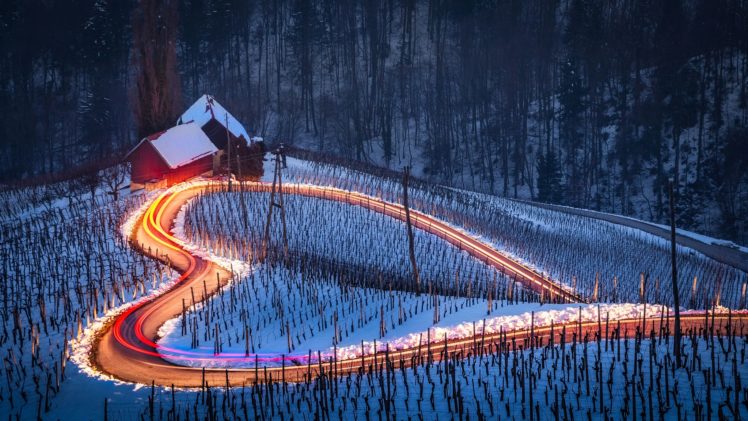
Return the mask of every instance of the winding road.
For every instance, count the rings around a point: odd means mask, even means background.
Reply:
[[[649,222],[619,215],[572,207],[517,199],[512,199],[517,202],[536,207],[550,210],[604,221],[615,224],[630,227],[651,234],[669,241],[671,233],[669,229]],[[710,243],[676,232],[676,241],[679,245],[690,248],[699,252],[710,258],[748,273],[748,254],[737,247],[733,247],[718,243]]]
[[[175,285],[166,292],[149,301],[134,305],[119,315],[99,333],[91,354],[91,363],[99,370],[120,380],[144,384],[184,387],[252,385],[269,379],[296,382],[312,379],[321,373],[343,375],[379,367],[388,359],[409,366],[428,360],[437,361],[449,356],[491,352],[514,341],[525,346],[570,340],[572,334],[581,335],[598,331],[602,327],[597,323],[571,323],[563,330],[558,326],[537,327],[533,331],[519,330],[452,341],[435,339],[416,348],[389,351],[387,356],[380,352],[352,359],[323,362],[308,358],[227,354],[217,356],[157,346],[158,329],[167,321],[181,315],[184,307],[196,303],[207,299],[229,281],[230,273],[213,262],[188,253],[183,242],[172,235],[170,229],[180,208],[194,196],[225,187],[219,183],[173,190],[158,196],[149,206],[132,233],[132,244],[147,255],[169,263],[181,273]],[[464,232],[421,212],[411,211],[411,220],[415,227],[443,239],[512,277],[525,286],[539,292],[558,302],[582,302],[581,297]],[[402,206],[357,193],[324,187],[304,185],[284,185],[284,194],[293,194],[340,202],[362,207],[404,221],[405,213]],[[161,358],[168,353],[170,360],[192,360],[209,359],[262,361],[273,360],[281,366],[246,369],[204,369],[177,365]],[[716,324],[717,330],[726,325],[741,331],[746,323],[745,315],[697,315],[684,316],[681,323],[684,330],[704,328],[706,323]],[[672,330],[672,319],[663,319],[658,316],[649,320],[634,319],[615,321],[621,335],[632,336],[634,331],[644,323],[648,323],[647,328],[660,332]],[[258,192],[271,191],[270,183],[251,183],[246,190]],[[606,326],[603,338],[610,337]]]

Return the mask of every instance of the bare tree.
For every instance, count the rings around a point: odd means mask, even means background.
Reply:
[[[102,170],[102,179],[107,188],[107,194],[111,195],[114,201],[117,201],[119,197],[119,190],[125,182],[127,173],[127,164],[119,164]]]
[[[95,200],[96,190],[101,183],[101,178],[99,172],[95,170],[83,174],[79,179],[79,182],[83,188],[85,188],[88,193],[90,193],[90,197],[92,202]],[[75,183],[75,180],[72,180],[71,183]]]

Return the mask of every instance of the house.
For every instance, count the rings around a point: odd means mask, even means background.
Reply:
[[[192,122],[173,127],[167,130],[149,136],[143,139],[127,154],[126,158],[131,164],[131,190],[155,185],[159,186],[164,185],[169,186],[201,174],[208,173],[212,174],[214,159],[218,152],[218,148],[213,144],[205,133],[197,123]]]
[[[232,144],[239,144],[248,146],[251,139],[243,125],[211,96],[205,94],[189,107],[177,121],[177,125],[193,122],[199,125],[214,145],[220,150],[225,150],[228,142],[228,137],[231,137]]]
[[[243,125],[217,101],[213,96],[205,94],[192,104],[180,117],[177,121],[178,125],[192,123],[199,125],[207,136],[219,151],[214,158],[213,169],[215,173],[226,173],[230,166],[232,174],[248,179],[259,178],[263,172],[263,158],[265,150],[263,139],[259,137],[250,137]],[[228,151],[229,139],[232,150],[230,164]]]
[[[229,172],[243,179],[256,179],[262,176],[263,170],[264,143],[261,138],[251,138],[240,122],[224,108],[210,95],[203,95],[182,114],[176,126],[145,138],[127,154],[126,158],[131,164],[131,189],[169,186],[201,174],[225,174]],[[230,140],[231,154],[227,153]]]

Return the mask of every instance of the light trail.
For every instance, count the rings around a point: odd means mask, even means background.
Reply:
[[[187,200],[202,192],[209,192],[221,188],[224,184],[216,183],[208,187],[192,187],[160,194],[147,209],[138,226],[134,243],[143,252],[175,266],[181,273],[172,288],[152,300],[134,305],[119,315],[111,326],[103,331],[93,351],[92,360],[99,369],[122,380],[144,383],[154,382],[166,386],[173,384],[188,387],[200,386],[204,380],[214,384],[225,381],[234,386],[260,381],[257,369],[205,369],[175,365],[162,359],[165,354],[172,360],[188,362],[214,361],[233,362],[291,363],[290,367],[264,367],[277,381],[282,376],[288,381],[304,381],[324,369],[317,356],[264,353],[223,353],[216,355],[161,346],[155,343],[158,328],[165,322],[181,314],[183,300],[190,295],[190,287],[208,279],[205,285],[210,287],[202,300],[206,300],[228,281],[229,273],[210,261],[193,255],[184,249],[184,242],[174,237],[168,230],[178,210]],[[557,300],[571,303],[585,301],[571,291],[474,237],[438,219],[419,211],[411,210],[411,221],[416,228],[437,236],[501,271],[512,275],[523,285],[537,292],[545,292]],[[284,193],[336,201],[378,212],[405,222],[404,207],[359,193],[319,186],[287,184],[283,186]],[[378,363],[384,358],[380,350],[348,360],[333,360],[323,363],[333,365],[337,374],[348,374]],[[433,341],[427,346],[444,353],[428,356],[435,361],[444,358],[451,352],[478,352],[475,337],[465,339]],[[528,330],[513,331],[481,335],[481,352],[488,352],[493,345],[514,338],[528,339]],[[423,362],[422,348],[389,351],[390,358],[411,360],[410,365]],[[681,317],[684,328],[703,324],[704,314]],[[598,327],[598,323],[573,321],[566,324],[586,332]],[[270,192],[270,183],[250,183],[245,190],[251,192]],[[535,338],[550,337],[553,326],[534,328]],[[624,327],[641,326],[641,318],[620,321]],[[732,316],[732,323],[742,323],[744,315]],[[657,316],[646,323],[662,325],[663,321]],[[724,321],[728,316],[712,315],[714,320]],[[137,239],[144,240],[142,247]]]

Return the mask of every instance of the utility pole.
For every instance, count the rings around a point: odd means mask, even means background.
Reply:
[[[237,173],[238,181],[240,185],[240,190],[244,189],[243,188],[242,169],[241,171],[242,163],[242,158],[240,154],[241,149],[240,144],[236,144],[237,150],[235,160],[237,164]]]
[[[284,253],[284,258],[287,259],[288,257],[288,247],[287,232],[285,215],[284,200],[284,196],[282,186],[282,168],[280,164],[282,157],[281,152],[276,155],[276,170],[278,181],[278,185],[279,207],[281,212],[282,232],[283,239]]]
[[[227,139],[227,162],[228,184],[228,191],[231,192],[232,190],[231,166],[231,138],[228,126],[229,126],[228,119],[228,115],[226,112],[225,117],[225,124]]]
[[[672,284],[674,311],[674,333],[673,350],[677,366],[681,368],[681,353],[680,308],[679,293],[677,277],[676,252],[675,200],[674,189],[674,182],[672,178],[669,181],[670,222],[671,228],[671,252],[672,274]]]
[[[240,197],[239,198],[241,206],[242,212],[242,219],[244,224],[245,230],[248,224],[248,220],[247,209],[245,201],[245,186],[244,181],[242,175],[242,169],[243,160],[240,153],[242,147],[239,147],[237,153],[237,159],[236,157],[237,165],[238,177]]]
[[[416,284],[417,295],[420,295],[420,281],[419,272],[417,266],[414,248],[414,239],[408,202],[408,187],[410,167],[406,166],[403,172],[403,204],[405,211],[407,229],[407,233],[409,241],[409,254]]]
[[[280,153],[276,150],[275,157],[275,164],[274,175],[270,194],[270,198],[268,210],[268,214],[265,227],[262,248],[262,258],[267,258],[270,239],[270,226],[272,219],[273,208],[276,207],[280,208],[281,216],[284,251],[284,257],[288,258],[288,246],[284,204],[281,171],[281,158]],[[275,200],[276,191],[279,199],[276,204]]]

